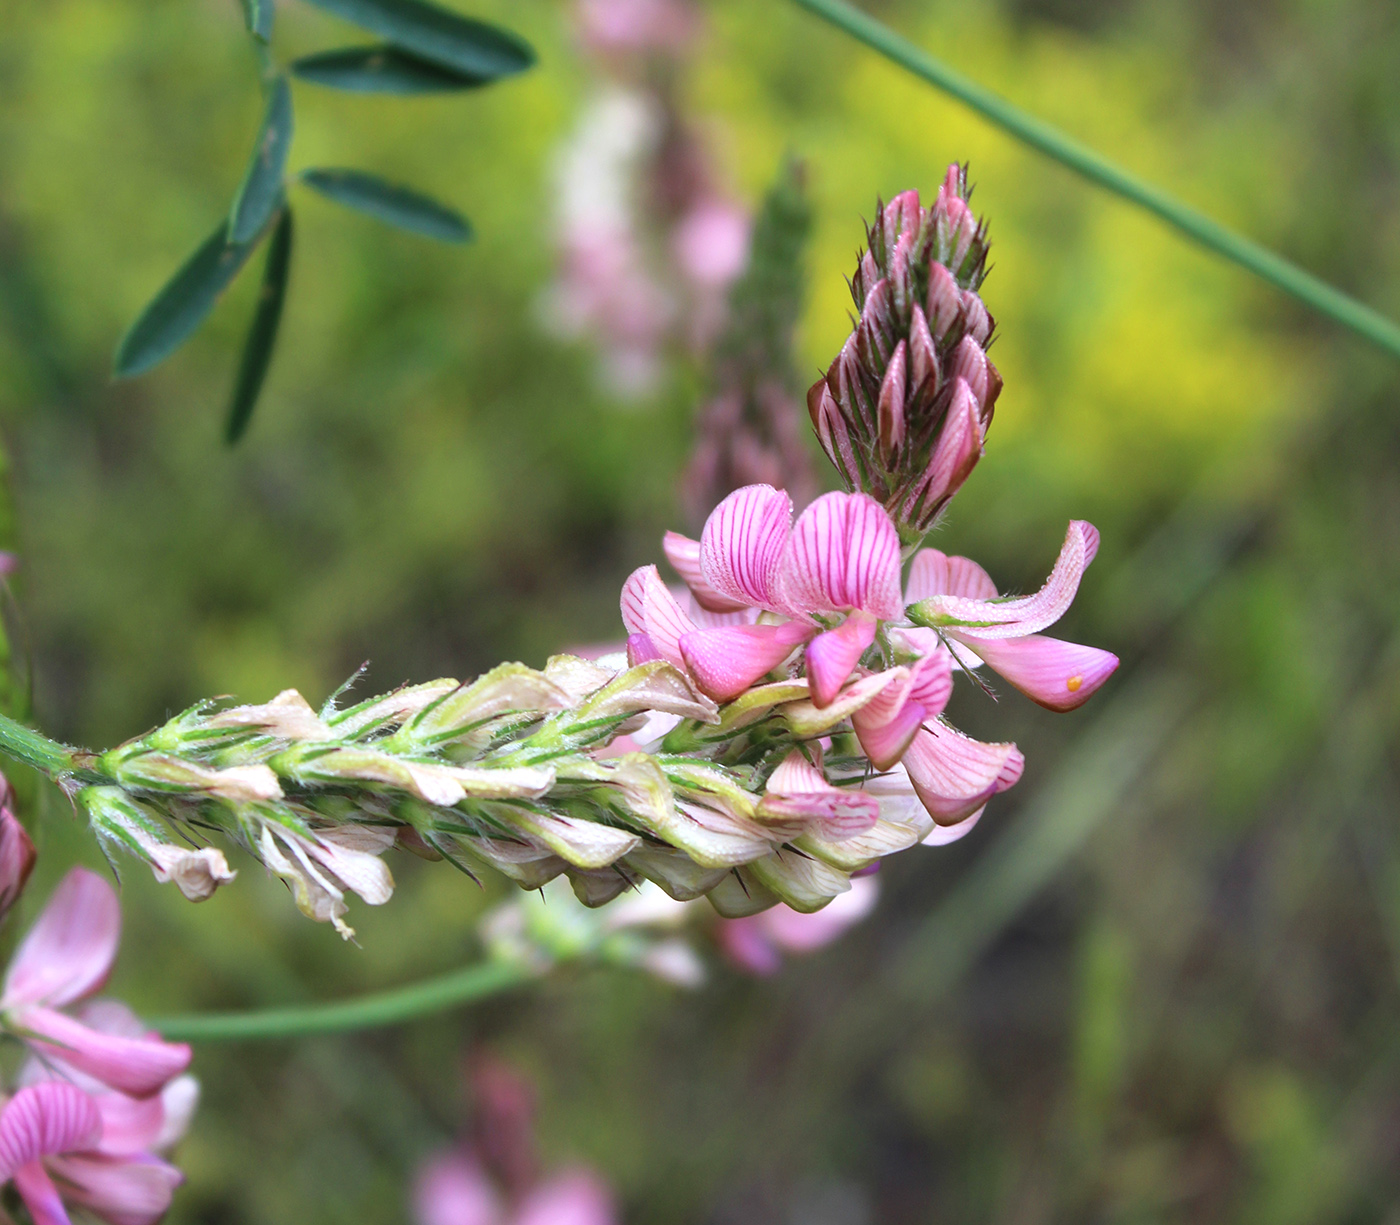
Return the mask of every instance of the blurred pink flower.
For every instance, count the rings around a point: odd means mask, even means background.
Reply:
[[[878,879],[872,875],[853,878],[849,891],[838,896],[816,913],[802,913],[780,904],[758,914],[738,919],[717,920],[716,939],[721,951],[736,967],[756,975],[766,976],[775,973],[781,966],[784,954],[804,954],[825,946],[871,913],[879,897]]]
[[[119,1092],[138,1098],[153,1097],[188,1066],[191,1055],[188,1045],[165,1042],[153,1033],[122,1034],[59,1010],[99,991],[109,975],[120,939],[120,911],[114,891],[106,881],[84,868],[74,868],[67,874],[12,958],[0,996],[0,1020],[41,1058],[64,1065]]]
[[[601,53],[676,52],[683,50],[698,34],[700,25],[697,11],[684,0],[579,0],[577,10],[580,32],[586,45]]]
[[[34,865],[36,854],[32,841],[15,814],[13,804],[13,793],[8,781],[0,774],[0,920],[4,917],[20,896]]]
[[[702,200],[681,219],[672,237],[673,250],[680,269],[692,280],[702,286],[716,288],[726,286],[742,272],[747,262],[750,231],[750,219],[747,211],[732,203],[717,199]]]

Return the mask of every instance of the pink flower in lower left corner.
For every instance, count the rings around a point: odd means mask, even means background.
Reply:
[[[84,868],[74,868],[66,875],[11,960],[0,995],[0,1025],[19,1039],[42,1061],[63,1066],[121,1094],[137,1099],[152,1098],[188,1067],[192,1053],[187,1045],[166,1042],[153,1032],[119,1033],[61,1010],[98,992],[110,973],[120,940],[120,911],[115,892],[105,880]]]

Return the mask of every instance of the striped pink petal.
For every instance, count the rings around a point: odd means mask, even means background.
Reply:
[[[15,954],[6,973],[2,1004],[7,1008],[22,1004],[43,1003],[59,1007],[99,990],[109,974],[120,942],[120,910],[113,887],[90,870],[78,867],[65,876]]]
[[[941,825],[954,825],[969,817],[995,794],[1010,787],[1019,779],[1024,760],[1014,743],[989,744],[972,739],[945,723],[940,723],[919,732],[902,759],[919,799],[935,822]]]
[[[906,603],[916,603],[934,596],[946,595],[975,600],[995,599],[998,594],[995,584],[985,570],[976,562],[966,557],[947,555],[936,549],[925,548],[916,553],[912,561],[905,596]]]
[[[672,531],[667,531],[663,538],[663,550],[672,567],[685,583],[701,608],[711,613],[730,613],[739,611],[749,606],[746,602],[728,598],[716,590],[705,580],[700,558],[701,546],[700,542]]]
[[[146,1097],[159,1092],[164,1085],[187,1068],[191,1058],[191,1050],[187,1044],[168,1043],[158,1038],[132,1038],[101,1032],[59,1012],[46,1008],[32,1007],[23,1010],[17,1017],[17,1026],[37,1052],[93,1077],[117,1091],[137,1097]]]
[[[792,750],[770,777],[759,810],[767,816],[803,818],[812,822],[820,836],[833,840],[852,837],[869,829],[878,818],[878,801],[862,791],[837,787],[828,782],[821,771],[798,750]]]
[[[174,1191],[185,1180],[177,1168],[153,1156],[125,1158],[83,1154],[50,1159],[48,1166],[63,1185],[65,1199],[72,1204],[82,1206],[111,1225],[154,1225],[169,1209]]]
[[[956,638],[974,651],[994,670],[1031,699],[1052,710],[1063,712],[1075,709],[1086,701],[1119,666],[1118,656],[1107,651],[1038,634],[1008,639],[984,639],[971,634],[957,634]]]
[[[783,556],[791,530],[792,504],[786,493],[762,484],[744,487],[727,496],[709,516],[702,533],[700,557],[703,579],[709,588],[732,601],[772,610],[779,610],[778,580]]]
[[[798,518],[783,562],[782,593],[789,611],[797,613],[861,610],[883,619],[897,618],[903,612],[900,585],[901,549],[897,529],[882,505],[868,495],[835,492],[818,497]]]
[[[91,1096],[74,1085],[56,1081],[46,1081],[19,1090],[0,1111],[0,1182],[8,1180],[17,1170],[41,1157],[66,1151],[93,1149],[102,1137],[102,1119]]]
[[[622,590],[621,599],[622,620],[630,635],[644,633],[660,656],[677,667],[684,667],[679,645],[682,636],[696,628],[662,580],[655,564],[639,568],[630,575]]]
[[[983,454],[984,433],[979,402],[966,381],[959,378],[955,383],[951,401],[925,474],[916,488],[914,499],[920,514],[929,515],[946,503],[960,488]]]
[[[680,647],[684,663],[705,693],[717,701],[729,701],[745,691],[757,680],[787,658],[794,648],[812,635],[813,629],[796,622],[787,622],[780,625],[742,625],[693,630],[681,639]]]
[[[663,659],[649,635],[644,632],[637,632],[629,635],[626,641],[626,655],[629,668],[656,660]]]
[[[820,708],[830,705],[864,653],[873,643],[878,623],[873,615],[857,611],[849,615],[838,628],[820,634],[809,643],[806,652],[806,667],[813,703]]]
[[[15,1187],[29,1212],[34,1225],[71,1225],[65,1207],[57,1189],[40,1162],[36,1159],[20,1167],[13,1173]]]
[[[900,761],[924,722],[932,716],[920,703],[907,701],[907,685],[904,698],[893,715],[884,718],[870,709],[890,695],[888,689],[868,706],[853,715],[852,722],[863,751],[877,770],[889,770]]]
[[[994,601],[936,594],[919,603],[920,616],[941,627],[966,629],[980,640],[1015,638],[1039,632],[1061,618],[1072,603],[1083,574],[1097,552],[1099,533],[1090,523],[1072,520],[1056,564],[1041,590],[1034,595]]]

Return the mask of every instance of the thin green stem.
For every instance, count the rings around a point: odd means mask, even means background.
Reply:
[[[792,0],[799,5],[847,33],[896,64],[962,102],[1006,132],[1104,188],[1157,216],[1198,244],[1234,262],[1395,356],[1400,358],[1400,325],[1265,247],[1233,231],[1126,170],[1051,125],[1027,113],[939,60],[844,0]]]
[[[530,971],[511,963],[494,961],[478,964],[399,989],[337,1002],[245,1012],[183,1015],[155,1019],[149,1023],[167,1040],[214,1041],[310,1037],[394,1025],[498,994],[530,980]]]
[[[64,773],[74,768],[74,751],[6,716],[0,714],[0,752],[43,772],[51,777]]]

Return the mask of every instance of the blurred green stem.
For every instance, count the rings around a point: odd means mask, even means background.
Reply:
[[[50,739],[7,716],[0,715],[0,752],[43,772],[51,777],[72,770],[75,764],[74,751]]]
[[[402,988],[339,1002],[244,1012],[183,1015],[156,1019],[148,1023],[168,1040],[209,1041],[291,1038],[316,1036],[398,1024],[455,1006],[493,996],[530,980],[531,971],[509,962],[491,960]]]
[[[1152,213],[1201,246],[1236,263],[1395,356],[1400,358],[1400,325],[1259,244],[1235,232],[1131,173],[1049,124],[1029,114],[939,60],[844,0],[793,0],[798,4],[870,47],[889,60],[960,101],[1009,134],[1111,192]]]

